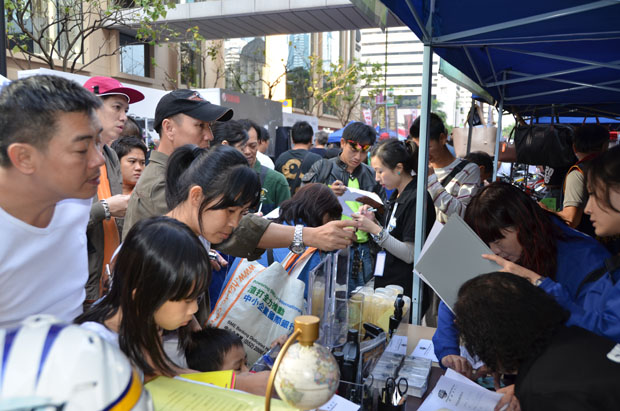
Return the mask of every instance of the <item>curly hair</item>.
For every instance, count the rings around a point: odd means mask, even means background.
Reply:
[[[523,254],[517,263],[543,276],[554,279],[557,265],[557,239],[563,239],[562,232],[554,224],[549,213],[541,208],[528,196],[515,186],[501,182],[495,182],[485,187],[474,196],[466,209],[464,220],[478,235],[485,243],[489,244],[504,237],[503,230],[515,228],[517,232],[517,238],[523,250]]]
[[[455,324],[465,345],[469,352],[478,356],[492,371],[512,373],[518,371],[522,364],[538,356],[545,350],[556,331],[563,326],[570,315],[551,296],[525,279],[509,273],[495,272],[481,275],[464,283],[459,290],[457,301],[454,307],[455,317]]]

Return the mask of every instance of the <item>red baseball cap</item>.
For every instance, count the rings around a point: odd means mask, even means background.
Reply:
[[[138,102],[144,99],[144,95],[139,91],[131,88],[125,87],[117,80],[109,77],[98,76],[92,77],[84,83],[84,87],[98,96],[119,95],[125,96],[130,104]]]

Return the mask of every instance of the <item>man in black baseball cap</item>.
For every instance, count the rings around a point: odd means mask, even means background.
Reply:
[[[175,149],[186,144],[194,144],[201,147],[208,147],[213,137],[210,125],[216,121],[229,121],[233,115],[233,111],[228,108],[213,104],[202,98],[197,91],[186,89],[181,89],[170,92],[161,98],[156,108],[154,127],[160,137],[160,143],[158,149],[150,154],[149,163],[138,181],[130,198],[123,228],[123,238],[134,224],[141,219],[153,216],[163,215],[168,212],[165,199],[165,174],[168,158]]]

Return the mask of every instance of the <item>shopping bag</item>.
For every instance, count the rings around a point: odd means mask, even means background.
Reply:
[[[207,321],[208,325],[229,330],[241,337],[250,364],[254,363],[263,354],[267,351],[274,340],[293,331],[295,317],[303,314],[305,283],[297,278],[312,255],[318,249],[310,247],[301,256],[290,252],[282,263],[275,262],[267,268],[258,263],[242,259],[235,267],[231,267],[233,271]]]
[[[497,134],[497,127],[481,126],[472,127],[472,134],[470,152],[482,151],[493,157],[495,153],[495,145]],[[469,131],[469,127],[463,127],[461,128],[453,128],[452,132],[452,136],[456,157],[463,158],[468,154],[467,149]]]
[[[481,151],[486,153],[493,157],[495,154],[495,144],[497,136],[497,127],[492,126],[493,122],[492,107],[489,107],[488,119],[485,121],[481,108],[476,104],[469,112],[465,123],[466,127],[455,127],[452,131],[452,139],[456,157],[463,158],[471,152]],[[470,128],[472,132],[470,150],[467,150]]]

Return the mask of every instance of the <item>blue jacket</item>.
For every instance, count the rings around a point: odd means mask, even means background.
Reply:
[[[592,238],[571,228],[558,219],[554,218],[554,222],[561,230],[566,238],[557,240],[557,260],[556,281],[546,277],[540,285],[543,290],[554,297],[564,308],[570,311],[571,316],[566,325],[576,325],[620,342],[620,287],[616,286],[613,293],[607,283],[611,283],[609,275],[595,282],[588,284],[576,295],[579,286],[588,273],[601,266],[610,255],[606,248]],[[446,355],[460,355],[459,334],[454,324],[454,315],[444,303],[440,302],[438,314],[438,326],[433,338],[434,349],[439,362]],[[614,296],[616,302],[610,301],[602,308],[602,293],[609,299]]]

